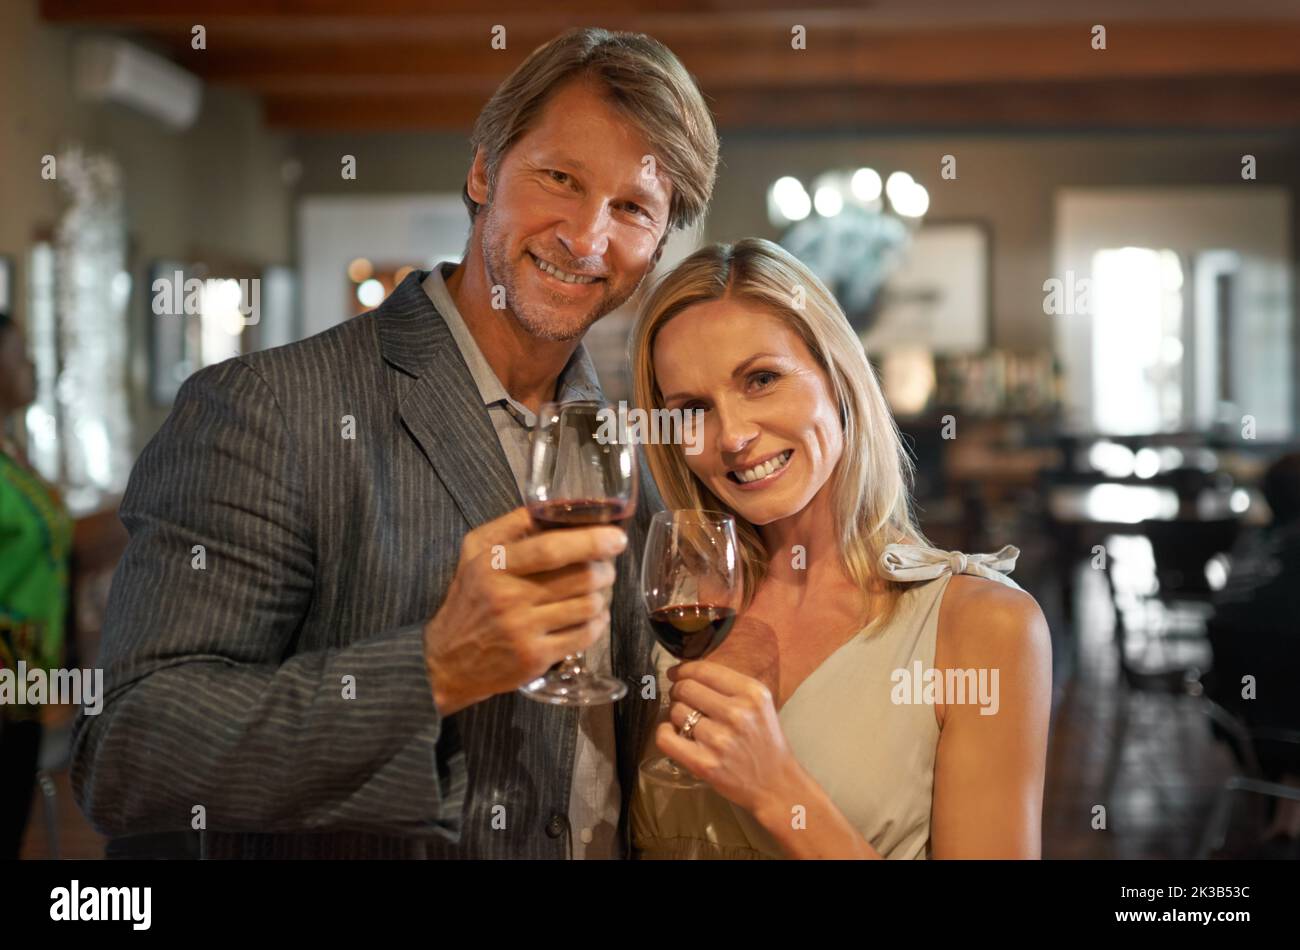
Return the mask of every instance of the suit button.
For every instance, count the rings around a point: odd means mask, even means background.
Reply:
[[[560,814],[555,814],[550,818],[545,827],[545,831],[548,836],[552,838],[558,838],[564,833],[567,823],[565,816]]]

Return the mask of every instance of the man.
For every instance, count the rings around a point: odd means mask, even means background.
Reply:
[[[629,298],[656,262],[669,232],[695,220],[707,206],[717,165],[717,132],[694,82],[668,50],[648,37],[582,29],[538,48],[498,89],[477,120],[465,193],[473,227],[463,263],[410,275],[378,309],[298,344],[229,361],[191,376],[165,426],[140,456],[120,512],[132,539],[114,581],[105,633],[106,701],[102,715],[77,721],[72,782],[82,808],[102,832],[119,836],[196,828],[209,856],[328,857],[614,857],[627,853],[626,805],[656,703],[641,696],[651,643],[636,591],[638,552],[656,496],[644,477],[638,516],[626,532],[606,526],[536,534],[520,502],[529,428],[543,400],[600,393],[580,338],[591,324]],[[590,661],[629,681],[629,695],[617,705],[578,710],[535,703],[514,691],[567,654],[591,647]],[[505,555],[505,570],[494,569],[493,548]]]

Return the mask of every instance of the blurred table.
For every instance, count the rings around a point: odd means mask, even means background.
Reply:
[[[1055,485],[1047,490],[1046,505],[1050,519],[1056,523],[1085,526],[1094,530],[1112,533],[1133,533],[1133,527],[1146,520],[1173,520],[1179,518],[1182,505],[1178,491],[1169,486],[1108,482],[1089,485]],[[1195,519],[1207,520],[1234,517],[1246,524],[1266,525],[1268,518],[1267,508],[1256,490],[1245,488],[1203,490],[1194,499],[1192,510]]]
[[[1203,489],[1194,493],[1182,492],[1168,484],[1150,484],[1150,480],[1131,478],[1087,482],[1079,476],[1068,476],[1057,484],[1048,479],[1044,487],[1044,524],[1052,539],[1061,587],[1063,610],[1069,624],[1074,625],[1076,594],[1075,571],[1079,563],[1092,557],[1096,546],[1105,547],[1107,538],[1115,535],[1146,536],[1144,525],[1152,522],[1237,520],[1246,525],[1265,525],[1270,514],[1255,489],[1240,487]]]

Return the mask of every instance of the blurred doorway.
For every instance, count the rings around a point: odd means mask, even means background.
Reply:
[[[1072,290],[1056,317],[1056,348],[1064,369],[1066,410],[1076,425],[1099,433],[1118,434],[1210,430],[1217,425],[1239,428],[1245,415],[1253,418],[1257,438],[1284,440],[1294,432],[1294,342],[1291,291],[1293,255],[1289,230],[1291,196],[1287,189],[1245,183],[1235,188],[1137,189],[1063,189],[1056,198],[1056,277]]]

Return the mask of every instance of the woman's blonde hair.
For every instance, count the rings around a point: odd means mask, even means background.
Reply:
[[[796,332],[829,379],[843,425],[843,451],[831,479],[832,510],[839,529],[839,548],[846,572],[865,591],[882,587],[889,595],[885,610],[874,619],[887,620],[903,586],[885,579],[878,564],[887,543],[926,543],[911,514],[910,492],[914,469],[863,346],[832,294],[803,263],[781,247],[764,239],[746,239],[733,244],[716,244],[699,249],[662,278],[643,305],[631,338],[634,399],[646,411],[665,408],[652,361],[656,335],[670,320],[691,306],[726,298],[762,306]],[[732,510],[689,471],[680,448],[649,443],[644,448],[651,473],[666,507]],[[768,557],[757,528],[736,514],[744,577],[744,602],[747,607],[767,570]]]

